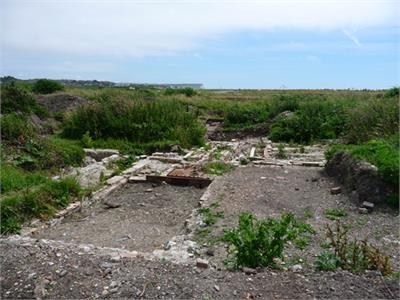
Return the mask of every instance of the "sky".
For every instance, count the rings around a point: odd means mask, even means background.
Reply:
[[[394,0],[172,0],[0,0],[0,76],[10,75],[22,79],[36,78],[106,80],[117,82],[156,83],[203,83],[206,88],[364,88],[373,89],[388,88],[400,85],[400,1]]]

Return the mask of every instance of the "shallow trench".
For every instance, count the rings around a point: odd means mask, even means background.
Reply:
[[[39,232],[35,237],[45,239],[58,240],[80,244],[92,244],[96,246],[118,248],[143,252],[150,252],[157,249],[162,249],[165,243],[173,237],[184,233],[184,223],[191,213],[193,209],[197,207],[200,198],[205,190],[192,187],[180,187],[169,185],[156,185],[149,183],[142,183],[138,184],[127,184],[102,200],[67,217],[55,226],[46,228]]]

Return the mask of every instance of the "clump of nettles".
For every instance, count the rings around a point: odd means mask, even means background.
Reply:
[[[228,244],[228,258],[227,262],[233,263],[235,267],[249,267],[253,268],[258,267],[275,266],[274,259],[278,258],[282,259],[285,246],[288,242],[309,233],[314,233],[313,228],[308,224],[298,221],[292,213],[284,214],[278,219],[257,220],[252,214],[246,213],[240,214],[238,227],[227,231],[223,235],[222,240]]]
[[[349,241],[348,234],[349,228],[344,225],[338,219],[334,228],[328,225],[326,234],[330,247],[331,245],[332,252],[324,252],[319,255],[315,263],[317,269],[322,270],[334,270],[339,267],[354,272],[358,272],[369,269],[370,270],[378,270],[384,275],[392,274],[393,272],[390,260],[388,256],[382,253],[380,249],[368,243],[366,239]]]

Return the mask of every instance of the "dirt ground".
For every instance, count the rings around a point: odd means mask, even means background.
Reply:
[[[204,191],[193,187],[177,187],[169,185],[153,185],[149,183],[141,184],[127,184],[121,189],[108,196],[106,199],[67,218],[57,225],[46,229],[36,237],[40,238],[77,243],[88,243],[98,246],[119,248],[140,251],[150,251],[162,247],[165,242],[184,231],[184,221],[198,204],[199,199]]]
[[[73,247],[66,249],[57,249],[42,243],[15,245],[8,245],[1,242],[0,249],[2,254],[0,258],[2,267],[1,278],[2,287],[1,292],[1,299],[32,298],[65,299],[80,299],[103,298],[126,299],[130,298],[165,299],[173,298],[188,299],[304,299],[326,298],[335,299],[385,299],[398,297],[399,289],[397,279],[383,279],[378,273],[373,271],[358,276],[345,271],[327,272],[296,273],[265,269],[254,275],[247,275],[243,272],[211,269],[198,269],[191,265],[180,265],[163,262],[148,261],[141,259],[124,259],[115,261],[93,254],[83,254]]]
[[[274,166],[258,166],[256,167],[240,167],[230,173],[216,179],[209,188],[211,192],[210,196],[203,205],[207,207],[215,203],[220,204],[216,211],[220,210],[224,211],[224,218],[220,219],[212,228],[213,232],[210,236],[218,236],[224,228],[236,226],[239,214],[243,212],[251,212],[260,219],[271,217],[278,217],[284,212],[292,212],[299,218],[312,225],[317,233],[311,237],[310,244],[301,252],[293,246],[289,248],[286,254],[289,262],[297,263],[298,258],[303,259],[303,266],[312,270],[314,257],[323,251],[320,245],[326,240],[325,233],[327,224],[334,226],[336,222],[327,218],[324,213],[327,208],[343,208],[348,215],[340,218],[342,223],[350,226],[350,237],[361,239],[367,238],[369,242],[378,246],[391,256],[392,262],[398,271],[400,248],[399,216],[392,209],[378,208],[371,213],[365,215],[359,213],[357,204],[351,201],[348,194],[342,193],[333,196],[329,189],[339,186],[333,179],[325,175],[322,168],[292,166],[288,167]],[[213,260],[221,265],[222,259],[226,254],[222,245],[216,248],[218,254]]]
[[[209,196],[203,203],[204,208],[217,201],[225,216],[210,227],[210,236],[203,236],[202,250],[195,254],[210,261],[210,266],[205,269],[197,267],[194,259],[177,265],[164,259],[151,259],[144,257],[115,257],[105,254],[101,248],[81,246],[82,244],[150,252],[163,246],[165,242],[174,236],[185,234],[184,223],[205,191],[196,188],[146,184],[129,184],[109,197],[104,201],[71,216],[62,223],[40,232],[38,236],[28,239],[0,239],[1,287],[1,298],[36,298],[65,299],[100,298],[125,299],[129,298],[166,299],[172,298],[189,299],[311,299],[319,298],[342,299],[380,299],[399,298],[399,280],[391,277],[384,277],[377,271],[368,271],[356,274],[340,270],[333,272],[318,272],[313,267],[315,256],[321,252],[321,243],[325,241],[324,224],[334,224],[323,214],[326,208],[343,207],[348,215],[342,218],[343,222],[351,225],[351,232],[359,238],[368,237],[371,242],[378,245],[390,256],[397,272],[399,268],[399,217],[390,210],[376,209],[370,214],[363,215],[358,213],[358,207],[345,192],[331,196],[330,188],[338,185],[330,178],[325,176],[321,168],[288,166],[254,166],[248,165],[216,178],[209,188]],[[220,234],[225,227],[236,225],[239,212],[250,211],[260,218],[275,217],[284,212],[292,212],[314,227],[316,231],[307,247],[302,251],[290,244],[285,253],[285,262],[279,270],[261,269],[255,274],[247,274],[240,270],[230,270],[222,263],[226,256],[224,245],[214,245],[214,255],[205,253],[209,246],[207,240]],[[302,267],[300,271],[293,271],[290,266],[301,263]],[[42,239],[64,241],[64,243],[47,241]]]

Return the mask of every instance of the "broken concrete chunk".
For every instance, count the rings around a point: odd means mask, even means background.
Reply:
[[[122,176],[115,176],[110,178],[106,181],[108,185],[113,185],[124,179],[124,177]]]
[[[130,182],[128,183],[141,183],[146,182],[146,177],[144,176],[131,176],[128,181]]]
[[[369,210],[367,211],[372,211],[374,208],[374,204],[370,202],[366,201],[365,200],[362,204],[362,208],[363,207],[367,209]]]
[[[250,156],[251,158],[255,156],[255,154],[256,148],[254,147],[252,147],[250,152]]]
[[[257,273],[257,271],[255,269],[246,267],[243,267],[242,270],[245,274],[249,275],[253,275]]]
[[[198,268],[202,268],[205,269],[209,267],[208,261],[200,258],[199,257],[196,261],[196,265]]]
[[[334,187],[330,189],[330,193],[333,195],[340,194],[342,192],[341,187]]]
[[[84,149],[85,152],[87,156],[91,157],[97,161],[100,161],[105,158],[114,155],[119,155],[119,151],[118,150],[110,149]]]

